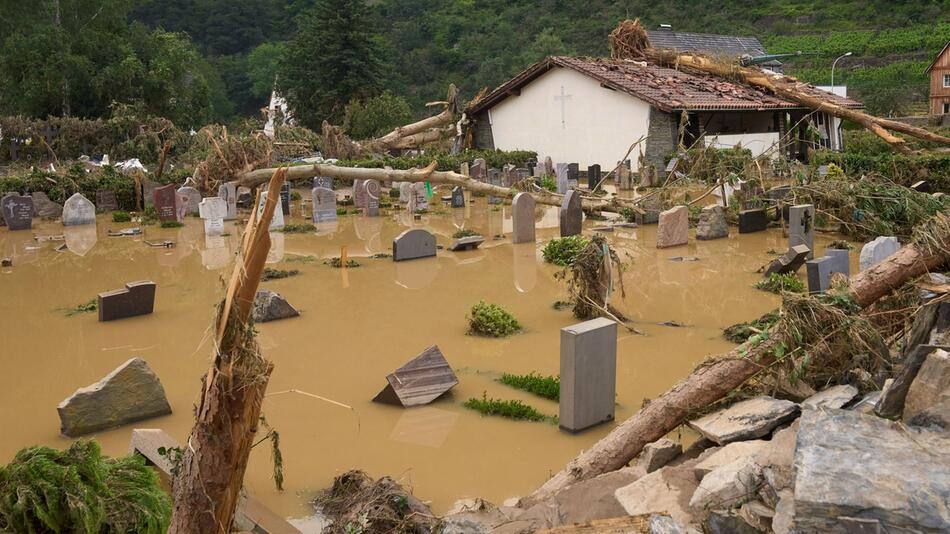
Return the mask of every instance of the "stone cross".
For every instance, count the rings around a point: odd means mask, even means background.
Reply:
[[[560,95],[555,95],[554,97],[555,101],[560,101],[561,107],[561,123],[562,129],[566,128],[566,101],[570,99],[573,95],[566,94],[564,86],[561,86],[561,90]]]

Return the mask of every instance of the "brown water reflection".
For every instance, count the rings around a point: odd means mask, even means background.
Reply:
[[[259,325],[261,347],[276,365],[268,391],[298,390],[324,396],[353,407],[353,411],[297,393],[268,396],[264,408],[268,421],[281,432],[287,491],[277,494],[270,479],[270,452],[264,447],[254,450],[246,482],[251,492],[283,515],[304,515],[306,498],[342,471],[357,467],[374,474],[404,477],[421,497],[443,511],[457,498],[479,496],[498,501],[530,491],[577,453],[611,430],[608,425],[573,437],[546,423],[518,423],[482,417],[459,406],[466,398],[483,395],[521,399],[554,416],[557,404],[511,390],[492,381],[503,372],[557,374],[559,329],[575,322],[568,311],[556,312],[551,305],[566,296],[552,266],[540,262],[540,245],[558,233],[556,208],[539,209],[538,245],[517,245],[491,236],[511,230],[510,206],[491,209],[480,198],[475,206],[456,210],[441,207],[417,220],[400,211],[374,219],[348,215],[309,234],[274,234],[273,266],[301,269],[302,275],[263,284],[281,293],[303,312],[299,318]],[[192,425],[192,405],[209,356],[208,328],[239,242],[240,222],[227,221],[223,237],[205,237],[200,219],[190,217],[181,229],[147,227],[144,237],[107,237],[107,229],[125,228],[100,217],[97,227],[64,228],[56,222],[37,222],[32,233],[0,230],[0,249],[15,265],[0,272],[0,350],[3,360],[0,388],[1,461],[7,462],[20,447],[41,443],[63,448],[69,441],[59,435],[56,405],[78,387],[94,382],[131,356],[143,356],[162,379],[175,414],[136,425],[163,428],[182,441]],[[755,317],[777,305],[778,297],[752,289],[756,268],[768,260],[767,249],[784,250],[786,241],[778,230],[657,251],[654,226],[605,234],[630,265],[624,276],[626,292],[622,305],[646,336],[621,332],[618,347],[617,420],[623,420],[691,370],[704,355],[730,350],[719,329]],[[385,383],[385,375],[433,343],[437,343],[461,379],[451,395],[426,407],[409,410],[369,402]],[[154,314],[110,323],[98,323],[94,312],[69,318],[60,310],[89,300],[99,293],[142,278],[158,282]],[[438,257],[398,263],[369,256],[391,251],[391,239],[410,226],[431,229],[442,246],[459,227],[477,229],[487,237],[480,251],[454,253],[441,250]],[[499,303],[513,311],[527,331],[503,341],[466,336],[466,311],[479,299]],[[337,257],[343,244],[363,266],[341,271],[316,262],[288,262],[295,257]],[[109,455],[125,453],[131,426],[95,435]],[[55,251],[64,241],[34,242],[33,236],[65,236],[69,251]],[[175,248],[152,248],[143,241],[175,240]],[[674,256],[698,256],[698,262],[670,262]],[[289,222],[307,223],[296,206]],[[683,323],[682,329],[658,325],[668,320]],[[831,237],[819,236],[819,254]]]

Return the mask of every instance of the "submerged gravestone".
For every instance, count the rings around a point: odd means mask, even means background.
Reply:
[[[163,222],[173,221],[182,222],[178,217],[179,213],[179,198],[173,183],[165,186],[156,187],[153,192],[153,203],[158,219]]]
[[[568,164],[564,163],[558,163],[556,166],[556,178],[557,194],[566,194],[570,187],[568,177]]]
[[[43,219],[58,219],[62,216],[63,206],[50,200],[46,193],[39,191],[35,191],[30,194],[33,200],[34,210],[34,215]]]
[[[145,280],[127,283],[124,288],[105,292],[98,294],[97,299],[98,318],[100,322],[104,322],[136,316],[149,314],[153,313],[156,288],[155,282]]]
[[[453,251],[457,251],[476,250],[484,241],[484,237],[480,235],[475,235],[456,239],[449,245],[448,250]]]
[[[329,222],[337,220],[336,193],[330,188],[323,186],[316,186],[311,190],[312,202],[312,218],[314,223]],[[330,185],[333,185],[331,180]]]
[[[71,396],[60,403],[57,408],[61,423],[61,433],[68,437],[74,437],[172,413],[160,380],[148,366],[144,360],[136,357],[125,362],[101,380],[89,386],[78,389]]]
[[[487,180],[487,166],[486,161],[482,158],[476,158],[472,164],[470,170],[471,178],[477,181],[484,182]]]
[[[657,248],[667,248],[688,244],[689,229],[688,210],[687,206],[682,205],[676,206],[659,214],[656,245]]]
[[[436,242],[435,238],[432,234],[425,230],[416,228],[407,230],[398,235],[393,241],[393,261],[402,261],[428,257],[432,257],[436,255]]]
[[[411,360],[391,373],[386,377],[388,384],[372,400],[376,402],[399,405],[403,407],[419,406],[431,403],[459,383],[454,372],[437,346],[431,346]]]
[[[567,166],[567,172],[568,188],[577,188],[579,185],[580,172],[578,163],[569,163]]]
[[[830,286],[832,260],[827,256],[806,261],[806,270],[808,287],[809,293],[820,293],[826,291]]]
[[[798,271],[805,262],[811,251],[806,245],[798,245],[791,248],[782,256],[772,261],[764,272],[764,276],[768,277],[772,274],[779,274],[794,273]]]
[[[365,201],[365,214],[368,216],[377,217],[380,213],[380,203],[381,189],[380,182],[374,179],[364,181],[363,188],[366,196]]]
[[[601,423],[614,420],[615,410],[617,331],[617,322],[604,318],[599,318],[560,329],[560,376],[559,427],[573,434]]]
[[[114,191],[110,190],[96,190],[96,199],[95,204],[98,211],[103,212],[108,212],[118,210],[118,202]]]
[[[829,258],[829,267],[831,274],[838,273],[842,274],[846,277],[850,277],[850,251],[846,249],[826,249],[825,256]]]
[[[291,187],[289,183],[284,183],[281,188],[280,193],[281,205],[282,211],[284,215],[290,215],[291,202]]]
[[[810,251],[808,259],[814,259],[814,207],[810,204],[805,204],[801,205],[796,205],[789,208],[789,224],[788,228],[789,240],[789,247],[793,247],[797,245],[804,245],[808,247]]]
[[[451,208],[464,208],[465,204],[464,189],[460,186],[456,186],[452,188],[451,203]]]
[[[560,237],[566,237],[580,234],[582,229],[583,214],[580,194],[575,190],[570,190],[564,197],[561,205],[559,209],[559,219]]]
[[[863,246],[859,258],[860,271],[866,270],[887,258],[897,252],[900,248],[900,244],[897,237],[889,236],[880,236]]]
[[[299,312],[283,297],[278,293],[268,290],[258,290],[255,296],[253,307],[253,317],[254,321],[260,323],[289,318],[299,316]],[[282,212],[278,208],[277,212]]]
[[[601,167],[599,164],[596,164],[588,166],[587,173],[588,189],[594,189],[599,182],[601,178]]]
[[[516,244],[521,243],[536,242],[535,213],[536,200],[529,193],[521,192],[515,195],[512,202],[512,243]]]
[[[202,200],[202,195],[197,189],[191,186],[184,186],[177,190],[179,198],[184,204],[179,208],[183,209],[186,215],[199,215],[199,205]]]
[[[738,230],[740,234],[757,232],[766,230],[768,226],[768,217],[765,208],[757,208],[740,211],[738,217]]]
[[[279,204],[279,198],[268,226],[268,230],[278,230],[284,227],[285,223],[282,209]],[[258,206],[258,213],[257,211],[258,218],[262,218],[267,200],[268,196],[268,191],[262,191],[260,197],[260,202]]]
[[[729,237],[729,228],[726,219],[724,207],[717,205],[711,205],[703,208],[700,213],[696,231],[696,238],[699,240],[711,240]]]
[[[225,200],[218,197],[209,197],[203,199],[199,205],[199,216],[204,222],[205,234],[209,236],[221,236],[224,232],[224,219],[227,214],[227,204]]]
[[[227,220],[231,220],[237,218],[237,204],[238,198],[236,182],[227,182],[220,185],[218,191],[218,196],[226,202],[227,210],[227,214],[224,218]]]
[[[74,193],[64,204],[62,215],[62,221],[64,226],[73,226],[91,224],[95,224],[96,220],[96,214],[95,207],[92,202],[79,193]]]
[[[17,194],[11,194],[3,197],[0,201],[0,214],[8,227],[10,231],[28,230],[32,228],[32,220],[34,208],[32,196],[21,196]]]

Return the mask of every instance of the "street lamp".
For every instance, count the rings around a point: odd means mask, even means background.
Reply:
[[[831,88],[833,93],[835,85],[834,80],[834,73],[837,62],[841,59],[852,55],[852,52],[849,51],[835,59],[832,66],[831,75]]]

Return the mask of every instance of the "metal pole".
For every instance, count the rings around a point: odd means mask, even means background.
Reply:
[[[845,57],[852,55],[852,52],[847,52],[835,59],[832,66],[831,75],[831,87],[833,93],[835,85],[834,80],[834,74],[836,65],[839,60]]]

